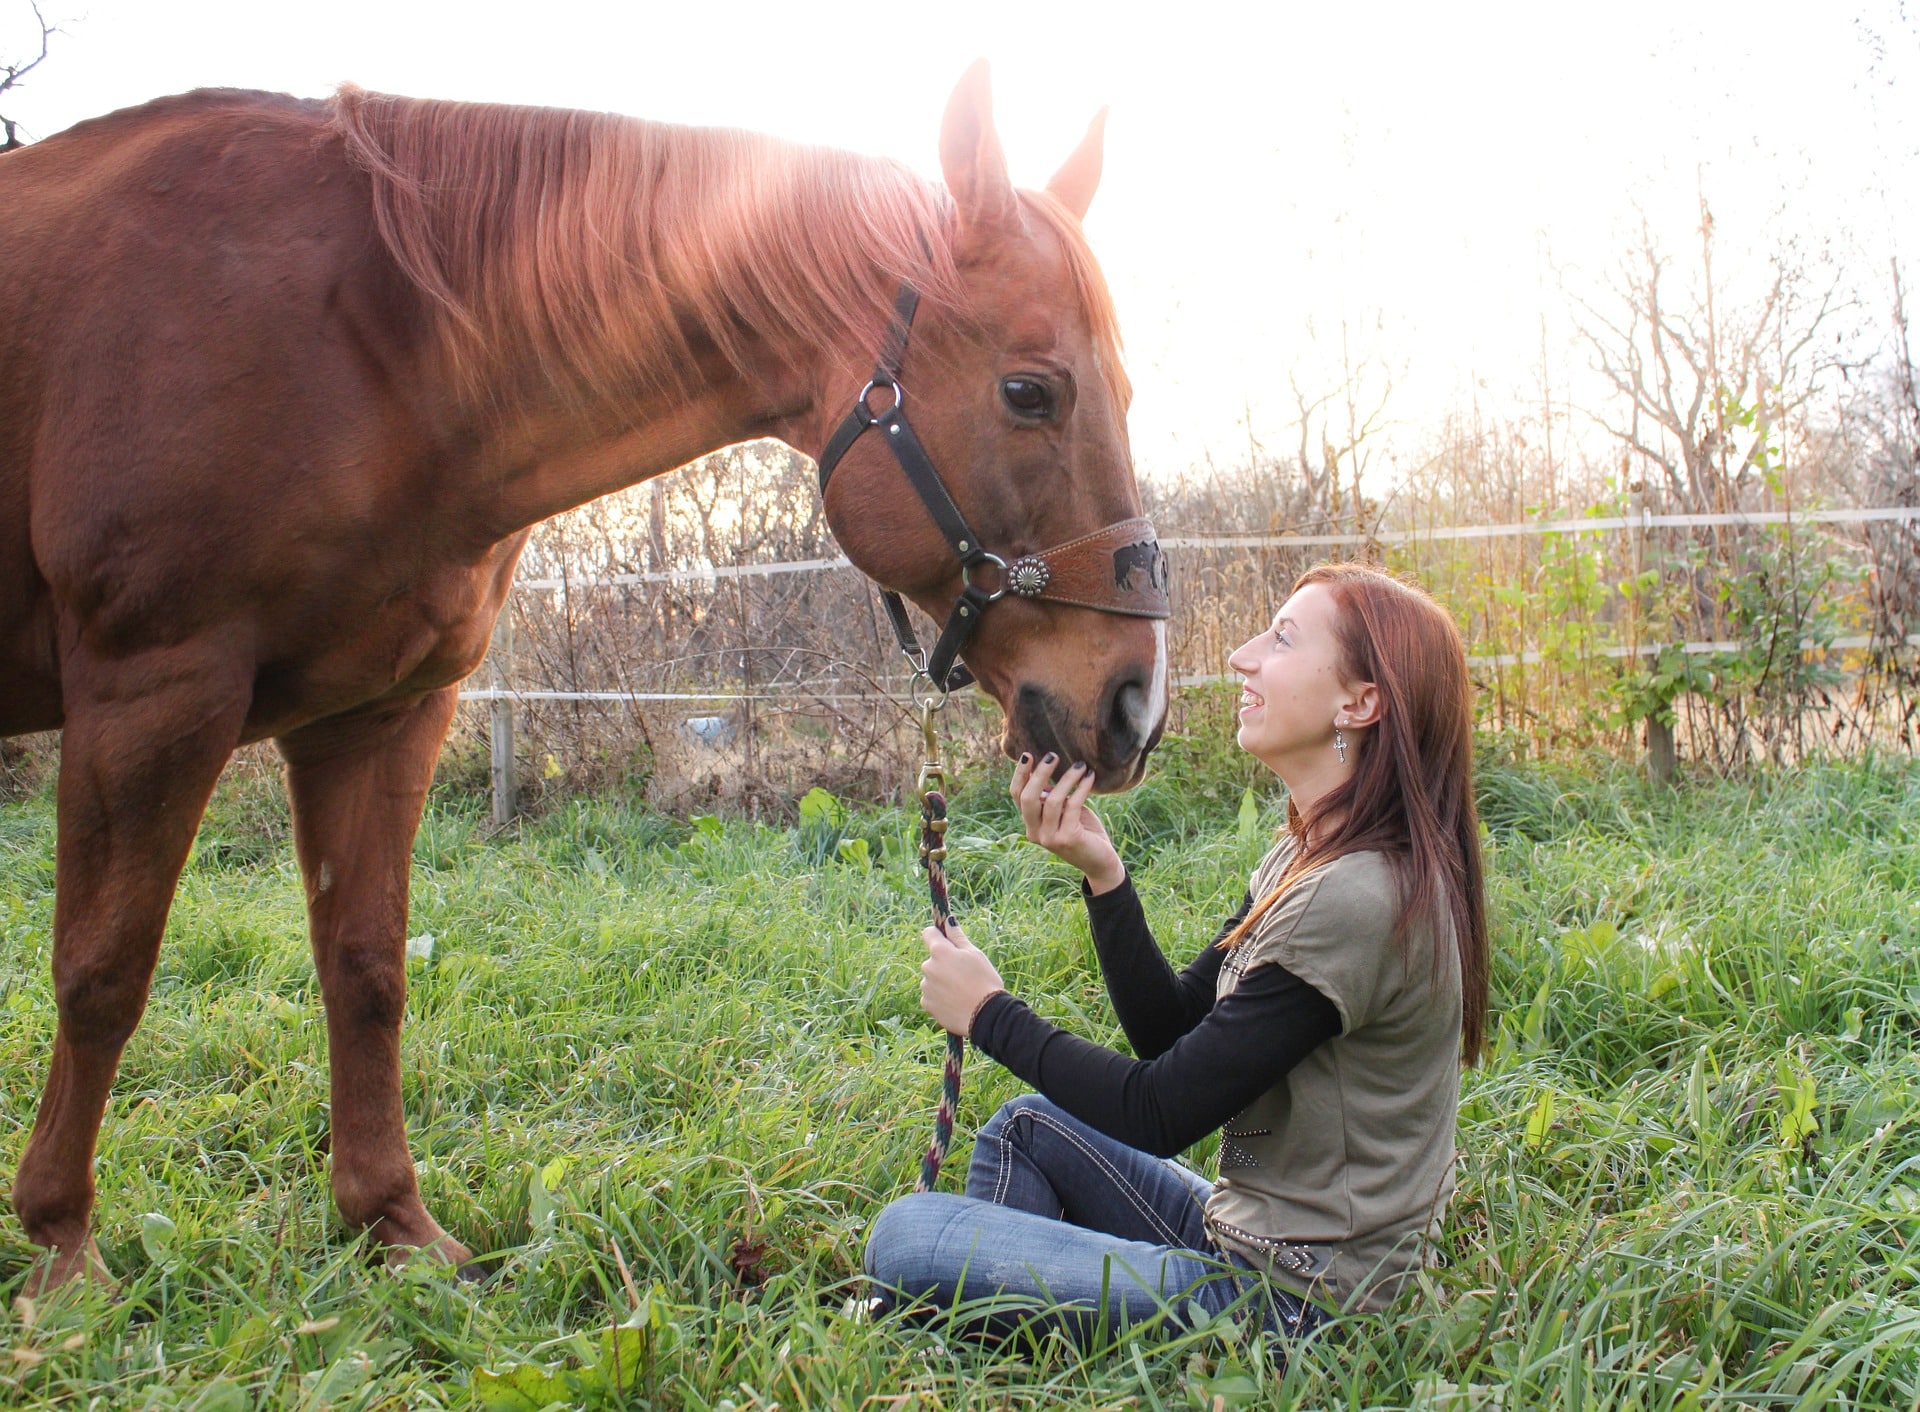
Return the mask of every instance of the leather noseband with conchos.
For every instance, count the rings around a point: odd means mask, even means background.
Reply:
[[[1162,619],[1171,617],[1166,563],[1148,518],[1130,518],[1045,550],[1008,561],[986,550],[952,499],[907,418],[899,375],[918,302],[917,290],[903,285],[895,302],[894,317],[873,374],[819,456],[819,486],[823,499],[834,467],[859,437],[872,428],[881,432],[910,483],[961,564],[962,590],[930,655],[921,651],[899,592],[882,587],[882,598],[903,654],[941,692],[969,685],[974,676],[959,659],[989,605],[1006,596],[1072,604],[1120,615]],[[869,404],[876,389],[890,393],[892,405],[876,413]],[[975,581],[976,572],[993,570],[999,581],[993,588]]]

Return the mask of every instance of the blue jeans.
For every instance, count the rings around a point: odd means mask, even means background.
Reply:
[[[1202,1219],[1211,1184],[1184,1167],[1123,1145],[1082,1123],[1042,1096],[1030,1095],[1007,1102],[977,1134],[965,1196],[919,1192],[888,1204],[873,1224],[865,1254],[865,1273],[891,1296],[960,1312],[990,1332],[1006,1332],[1024,1325],[1061,1328],[1085,1344],[1161,1318],[1170,1329],[1187,1325],[1190,1300],[1210,1317],[1230,1309],[1255,1316],[1268,1330],[1298,1337],[1313,1330],[1323,1317],[1317,1306],[1269,1282],[1238,1254],[1215,1247]]]

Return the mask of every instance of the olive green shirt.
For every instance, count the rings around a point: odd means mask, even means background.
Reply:
[[[1246,1255],[1281,1284],[1335,1308],[1375,1310],[1385,1307],[1425,1258],[1426,1241],[1451,1196],[1460,1069],[1462,999],[1458,960],[1448,917],[1410,918],[1404,938],[1392,938],[1399,893],[1387,859],[1377,852],[1350,854],[1302,877],[1228,956],[1217,981],[1217,995],[1224,998],[1252,968],[1281,965],[1325,995],[1339,1011],[1342,1029],[1221,1129],[1218,1181],[1206,1208],[1207,1224],[1217,1243]],[[1285,837],[1257,868],[1249,890],[1257,900],[1268,895],[1295,846]],[[1444,941],[1436,965],[1436,930]]]

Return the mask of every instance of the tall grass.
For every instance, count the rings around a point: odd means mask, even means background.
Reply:
[[[486,1287],[371,1266],[326,1199],[327,1056],[278,796],[254,776],[225,785],[181,886],[147,1019],[129,1049],[101,1138],[99,1240],[124,1290],[11,1309],[0,1324],[0,1404],[123,1407],[731,1406],[1112,1407],[1906,1407],[1920,1398],[1920,1056],[1920,770],[1905,760],[1866,761],[1654,792],[1620,769],[1491,766],[1483,776],[1498,960],[1493,1058],[1467,1080],[1447,1262],[1389,1316],[1340,1321],[1279,1369],[1232,1321],[1144,1334],[1090,1357],[1045,1340],[983,1350],[931,1329],[844,1315],[867,1223],[910,1180],[927,1128],[941,1042],[914,1002],[922,897],[903,812],[856,810],[798,827],[685,825],[632,804],[575,800],[520,830],[489,835],[473,802],[437,795],[416,847],[406,1103],[424,1191],[443,1223],[504,1263]],[[1082,1033],[1116,1043],[1072,878],[1025,843],[988,780],[954,803],[959,908],[1015,989]],[[1240,778],[1176,750],[1168,773],[1108,808],[1169,951],[1188,954],[1234,903],[1279,814],[1236,825]],[[8,1165],[25,1144],[51,1032],[52,807],[45,794],[0,808],[0,1114]],[[981,1060],[969,1072],[962,1126],[1016,1091],[1010,1076]],[[19,1294],[32,1251],[13,1223],[0,1226],[0,1294]]]

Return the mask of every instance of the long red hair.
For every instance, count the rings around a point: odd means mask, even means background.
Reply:
[[[1404,941],[1410,919],[1448,914],[1462,983],[1462,1053],[1468,1065],[1478,1061],[1484,1043],[1489,981],[1484,878],[1473,784],[1472,702],[1463,641],[1451,617],[1424,590],[1375,568],[1354,564],[1322,564],[1303,573],[1293,588],[1324,584],[1334,599],[1342,672],[1349,681],[1375,683],[1381,697],[1379,722],[1350,736],[1355,759],[1350,776],[1303,813],[1289,801],[1287,828],[1297,847],[1276,885],[1221,943],[1229,948],[1249,933],[1301,876],[1352,852],[1377,851],[1386,857],[1399,885],[1400,905],[1394,931]],[[1435,927],[1435,966],[1441,965],[1444,930]]]

